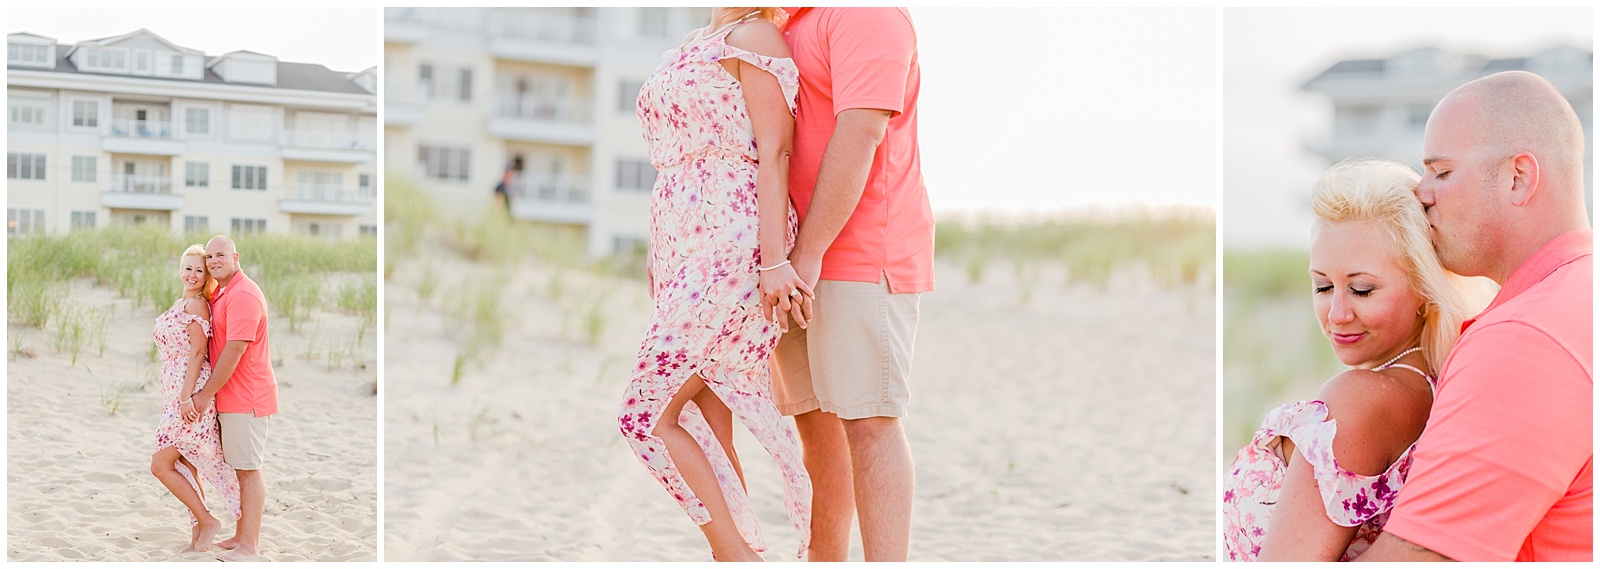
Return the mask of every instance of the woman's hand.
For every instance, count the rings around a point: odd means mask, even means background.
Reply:
[[[785,315],[789,315],[800,328],[806,328],[812,314],[811,305],[814,298],[813,290],[795,271],[792,264],[786,263],[781,266],[760,272],[760,291],[762,296],[761,309],[763,317],[773,320],[779,324],[780,330],[786,333],[789,329],[789,322]]]
[[[180,402],[180,417],[186,421],[192,422],[198,420],[199,415],[196,410],[192,399],[188,399]]]

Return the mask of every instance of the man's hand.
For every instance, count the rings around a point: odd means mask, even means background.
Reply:
[[[1378,537],[1374,544],[1354,561],[1363,562],[1401,561],[1414,562],[1438,562],[1454,560],[1420,545],[1411,542],[1397,536],[1390,532],[1385,532]]]
[[[203,391],[194,394],[192,400],[195,412],[191,417],[187,418],[189,422],[199,422],[212,407],[214,403],[214,394],[209,394]]]

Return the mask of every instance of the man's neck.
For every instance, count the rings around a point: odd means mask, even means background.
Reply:
[[[218,279],[218,284],[219,288],[228,286],[234,278],[236,278],[240,273],[240,271],[236,271],[236,272],[224,279]]]
[[[1591,229],[1585,219],[1582,223],[1567,223],[1563,224],[1537,225],[1541,230],[1516,246],[1507,248],[1503,253],[1502,258],[1506,262],[1487,276],[1503,288],[1512,276],[1536,254],[1542,248],[1556,238],[1571,231]]]

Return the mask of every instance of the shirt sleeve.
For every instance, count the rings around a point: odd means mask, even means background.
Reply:
[[[1592,456],[1592,378],[1573,355],[1542,331],[1524,322],[1495,322],[1480,330],[1471,330],[1457,346],[1424,432],[1415,447],[1413,465],[1385,531],[1458,561],[1513,561],[1530,533],[1565,493]]]
[[[259,330],[265,310],[265,305],[259,297],[247,294],[238,294],[229,305],[226,323],[227,329],[227,341],[240,340],[252,342],[259,336]]]
[[[827,26],[826,36],[829,48],[829,61],[835,115],[849,109],[883,109],[898,114],[904,111],[907,83],[916,49],[916,37],[911,21],[900,8],[855,8],[842,10]]]

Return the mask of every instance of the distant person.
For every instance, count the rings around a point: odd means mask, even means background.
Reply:
[[[911,366],[921,293],[933,290],[934,220],[920,166],[918,131],[920,72],[916,30],[905,8],[798,8],[784,25],[784,38],[801,73],[789,190],[801,221],[791,260],[800,277],[815,290],[815,325],[787,331],[776,349],[775,399],[782,413],[794,415],[814,490],[810,561],[844,561],[849,550],[851,519],[858,518],[866,561],[908,560],[915,475],[911,451],[900,420],[907,412]]]
[[[1351,368],[1326,381],[1315,399],[1282,405],[1269,412],[1250,443],[1238,452],[1226,475],[1223,503],[1225,549],[1228,561],[1348,561],[1368,548],[1382,531],[1412,461],[1413,447],[1428,419],[1438,370],[1455,342],[1463,315],[1464,296],[1435,254],[1427,218],[1413,194],[1419,176],[1397,163],[1366,161],[1340,164],[1325,173],[1312,190],[1313,224],[1309,274],[1315,316],[1337,359]]]
[[[651,235],[647,269],[655,308],[623,399],[618,426],[635,454],[703,532],[717,561],[759,561],[765,547],[731,450],[731,416],[736,416],[773,456],[784,479],[786,510],[800,536],[799,553],[804,554],[809,541],[811,488],[794,435],[772,401],[768,360],[790,317],[804,327],[810,314],[811,290],[788,260],[796,223],[786,187],[798,73],[775,22],[783,13],[775,8],[717,8],[707,27],[693,32],[644,83],[638,98],[638,115],[657,175],[651,202]]]
[[[1416,193],[1432,225],[1433,241],[1445,268],[1464,275],[1488,277],[1503,287],[1485,310],[1467,322],[1455,348],[1443,366],[1432,414],[1416,446],[1413,465],[1384,533],[1360,560],[1593,561],[1592,407],[1593,287],[1592,235],[1584,198],[1585,138],[1579,116],[1556,88],[1536,74],[1514,71],[1490,75],[1458,87],[1440,102],[1426,123],[1423,142],[1424,174]]]
[[[215,407],[220,429],[223,454],[228,465],[234,469],[240,490],[241,515],[234,536],[218,544],[228,550],[217,558],[226,561],[252,560],[260,556],[259,541],[267,489],[262,474],[270,417],[277,413],[277,386],[270,359],[266,299],[256,283],[241,271],[236,247],[229,237],[219,235],[209,240],[206,246],[207,269],[219,284],[211,305],[214,336],[209,352],[213,367],[212,380],[193,396],[196,412],[191,414],[190,421],[199,421]]]
[[[509,211],[510,203],[509,193],[516,184],[523,170],[523,158],[519,155],[509,162],[503,172],[502,177],[494,189],[494,201],[499,208]]]
[[[152,457],[151,472],[186,508],[191,526],[191,540],[184,553],[209,551],[222,523],[206,508],[202,480],[220,495],[235,521],[240,517],[240,495],[238,481],[232,469],[225,464],[215,409],[197,412],[192,396],[207,386],[212,374],[208,351],[212,328],[208,298],[217,288],[217,281],[208,275],[205,265],[205,248],[196,243],[182,253],[178,272],[182,292],[172,307],[157,317],[153,334],[158,356],[162,362],[160,380],[162,411],[156,431],[155,450]]]

